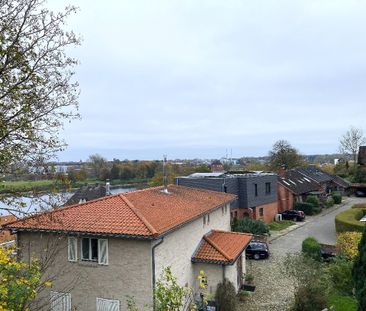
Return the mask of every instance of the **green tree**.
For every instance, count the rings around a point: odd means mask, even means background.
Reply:
[[[177,283],[177,279],[173,275],[170,267],[166,267],[158,280],[156,284],[155,291],[155,302],[157,311],[178,311],[182,307],[184,302],[184,298],[188,295],[189,289],[181,286]]]
[[[8,172],[11,166],[17,164],[18,161],[34,163],[40,159],[46,160],[56,152],[62,150],[66,145],[59,137],[59,131],[65,121],[78,117],[77,109],[78,85],[73,79],[73,69],[78,61],[66,55],[65,50],[80,43],[73,32],[64,31],[64,25],[68,16],[75,11],[74,7],[67,7],[64,12],[55,14],[44,7],[44,0],[1,0],[0,5],[0,170],[4,173]]]
[[[107,165],[107,161],[105,158],[98,154],[92,154],[94,155],[90,155],[87,161],[88,165],[92,168],[94,176],[97,178],[103,179],[105,177],[106,173]]]
[[[354,162],[354,166],[356,166],[357,162],[357,158],[358,152],[360,146],[366,143],[366,139],[361,128],[357,128],[352,126],[340,139],[339,141],[340,145],[339,148],[341,153],[347,155],[351,155]]]
[[[292,144],[285,140],[279,140],[274,144],[272,149],[269,153],[269,165],[272,170],[277,171],[283,167],[287,169],[291,169],[300,166],[304,164],[303,159],[296,149],[290,145]]]
[[[358,255],[355,260],[354,263],[352,274],[355,286],[355,295],[358,302],[358,311],[366,310],[366,268],[365,270],[366,264],[366,229],[365,229],[358,247],[359,251]]]
[[[27,310],[29,304],[36,296],[41,287],[47,287],[51,286],[51,281],[41,281],[41,270],[39,264],[35,261],[33,261],[29,264],[16,260],[16,257],[12,253],[15,249],[8,249],[0,247],[0,310],[7,310],[20,311]]]

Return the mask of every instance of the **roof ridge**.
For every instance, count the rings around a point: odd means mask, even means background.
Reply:
[[[120,193],[119,196],[128,206],[134,213],[143,223],[149,230],[154,236],[158,235],[158,231],[152,226],[140,212],[139,210],[135,208],[135,207],[124,195]]]
[[[120,194],[116,194],[114,195],[110,195],[95,199],[80,203],[76,203],[71,205],[56,207],[46,210],[34,213],[35,214],[28,215],[22,218],[17,218],[17,220],[8,223],[5,225],[11,225],[15,223],[19,222],[38,217],[41,215],[44,215],[54,213],[60,213],[66,210],[68,210],[72,208],[80,207],[84,207],[84,206],[94,202],[97,201],[101,201],[109,199],[115,197],[116,197]]]
[[[253,234],[245,232],[242,232],[228,231],[216,229],[213,229],[212,232],[224,233],[231,234],[236,234],[248,236],[253,236]]]
[[[209,239],[210,238],[206,235],[202,238],[213,247],[222,255],[228,260],[231,261],[232,259],[226,252],[221,249],[220,248],[216,243]],[[214,231],[209,232],[211,233]]]

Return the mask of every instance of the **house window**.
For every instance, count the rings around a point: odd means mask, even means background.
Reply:
[[[266,182],[265,185],[265,192],[266,194],[270,194],[271,192],[271,183],[270,182]]]
[[[71,262],[76,262],[77,260],[77,238],[73,237],[69,237],[68,240],[68,260]]]
[[[107,265],[108,263],[108,240],[104,239],[86,238],[82,238],[81,245],[81,259],[85,261],[94,261],[100,263],[98,264]]]
[[[71,294],[69,293],[64,293],[52,291],[51,292],[50,302],[51,306],[51,311],[71,311]]]
[[[256,184],[254,184],[254,191],[256,198],[258,195],[258,185]]]
[[[259,208],[259,216],[262,217],[264,216],[264,209],[263,208]]]
[[[107,299],[100,298],[96,298],[96,307],[97,311],[120,311],[120,302],[119,300]]]

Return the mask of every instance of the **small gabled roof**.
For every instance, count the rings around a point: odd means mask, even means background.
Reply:
[[[340,187],[347,188],[351,187],[352,184],[346,180],[336,175],[333,175],[333,182],[340,186]]]
[[[65,206],[76,204],[80,203],[82,200],[89,201],[104,197],[108,194],[107,193],[106,186],[100,185],[91,186],[85,185],[78,189],[72,196],[65,204]]]
[[[253,236],[252,234],[246,233],[231,232],[218,230],[212,230],[207,234],[203,237],[197,249],[192,257],[192,262],[201,262],[206,263],[221,264],[225,265],[229,264],[233,264],[242,253],[245,249],[251,240]]]
[[[295,169],[291,169],[291,170],[286,171],[284,176],[283,177],[279,176],[278,178],[278,182],[286,188],[296,195],[298,195],[305,194],[310,192],[319,190],[320,186],[320,184],[302,174]]]
[[[189,222],[219,207],[236,199],[236,196],[231,194],[200,189],[195,189],[181,186],[169,185],[167,192],[162,191],[164,187],[158,187],[114,195],[83,203],[53,210],[16,221],[7,225],[5,228],[22,231],[39,231],[62,232],[74,234],[90,234],[111,235],[136,238],[154,238]]]

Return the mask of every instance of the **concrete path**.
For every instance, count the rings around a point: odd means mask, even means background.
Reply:
[[[336,244],[335,222],[334,222],[336,214],[349,208],[356,203],[366,203],[366,198],[346,198],[342,204],[325,210],[320,214],[315,216],[307,216],[306,222],[299,222],[295,225],[280,232],[276,232],[271,235],[269,246],[271,254],[270,259],[257,261],[251,260],[247,260],[247,272],[254,275],[254,281],[256,289],[249,301],[240,304],[239,311],[286,311],[291,304],[293,297],[293,287],[291,282],[282,274],[281,267],[285,256],[289,253],[293,253],[301,251],[301,246],[302,242],[306,237],[311,236],[315,237],[319,242],[327,244]]]

